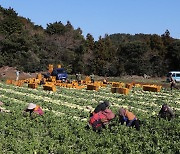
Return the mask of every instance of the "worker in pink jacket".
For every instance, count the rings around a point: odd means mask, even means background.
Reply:
[[[32,113],[35,113],[39,115],[43,115],[44,113],[41,107],[40,106],[33,103],[29,103],[27,107],[24,111],[25,112],[29,112],[31,117]]]
[[[91,114],[89,122],[89,125],[92,126],[92,127],[94,131],[98,130],[99,132],[103,127],[104,129],[106,125],[108,125],[111,120],[115,118],[115,114],[109,109],[109,103],[110,102],[106,101],[102,103],[97,106],[92,114]]]

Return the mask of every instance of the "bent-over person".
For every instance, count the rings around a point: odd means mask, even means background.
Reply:
[[[33,103],[29,103],[27,107],[24,111],[25,112],[29,112],[31,117],[32,113],[38,114],[39,115],[43,115],[44,113],[40,106]]]
[[[133,113],[122,107],[119,109],[119,121],[123,126],[124,122],[126,122],[126,126],[130,126],[129,127],[131,126],[137,128],[135,129],[139,131],[140,129],[140,125],[139,121],[135,115]]]
[[[159,110],[159,115],[157,115],[161,118],[167,119],[170,120],[174,118],[175,117],[175,113],[173,111],[167,104],[163,104],[160,111]]]

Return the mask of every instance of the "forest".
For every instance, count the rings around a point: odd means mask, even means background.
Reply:
[[[180,70],[180,39],[172,38],[168,29],[162,35],[152,34],[143,34],[141,33],[133,35],[122,33],[118,33],[109,35],[105,34],[104,37],[100,36],[96,42],[93,37],[89,32],[84,38],[81,28],[74,28],[69,20],[65,25],[61,21],[57,21],[50,23],[48,23],[46,28],[34,24],[31,19],[20,16],[11,8],[6,9],[0,6],[0,67],[5,66],[15,67],[24,72],[38,72],[47,70],[48,64],[53,64],[55,65],[60,64],[66,69],[69,74],[74,74],[78,72],[87,75],[93,73],[100,76],[112,76],[135,75],[142,75],[146,74],[150,76],[155,76],[160,77],[165,75],[170,71]]]

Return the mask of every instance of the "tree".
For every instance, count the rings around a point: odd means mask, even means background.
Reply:
[[[124,63],[124,68],[127,74],[134,75],[144,75],[142,74],[147,73],[147,64],[146,66],[147,61],[144,57],[144,56],[148,50],[148,46],[144,43],[138,42],[133,42],[131,43],[127,43],[122,46],[121,51],[119,57],[120,62],[123,63]]]
[[[173,42],[169,45],[168,49],[167,58],[169,62],[169,70],[180,70],[180,40],[177,40]]]
[[[65,32],[65,27],[61,22],[60,20],[60,22],[56,22],[48,24],[47,23],[47,27],[45,31],[49,34],[51,35],[58,34],[59,35],[63,35],[66,31]]]

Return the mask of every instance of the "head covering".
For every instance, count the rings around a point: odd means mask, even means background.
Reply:
[[[110,105],[109,101],[107,100],[105,100],[104,103],[106,107],[109,107]]]
[[[100,99],[99,104],[103,103],[105,102],[101,100]]]
[[[27,108],[28,109],[34,109],[36,106],[36,104],[30,103],[29,104]]]
[[[125,115],[125,109],[121,107],[119,110],[119,114],[123,116]]]
[[[168,105],[167,104],[163,104],[162,107],[163,111],[167,110],[168,109]]]

